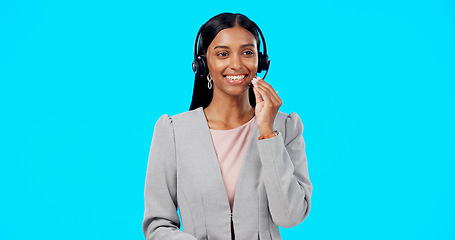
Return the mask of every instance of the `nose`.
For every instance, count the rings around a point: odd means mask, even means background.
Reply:
[[[232,55],[231,55],[229,67],[234,70],[241,69],[243,66],[242,60],[240,55],[238,54],[234,54]]]

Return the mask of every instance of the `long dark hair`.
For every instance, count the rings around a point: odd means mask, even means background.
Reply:
[[[244,15],[237,13],[236,14],[230,13],[222,13],[213,17],[209,20],[201,27],[197,56],[206,55],[208,47],[219,32],[224,29],[233,27],[237,25],[247,30],[252,33],[257,43],[258,52],[259,52],[260,44],[258,33],[254,23]],[[213,88],[208,90],[206,76],[201,77],[199,76],[195,76],[193,95],[190,110],[193,110],[200,107],[206,108],[211,102],[213,95]],[[249,101],[251,106],[254,108],[256,104],[253,90],[250,87],[249,92]]]

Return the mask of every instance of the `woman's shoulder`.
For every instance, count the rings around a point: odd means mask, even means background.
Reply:
[[[280,111],[277,113],[276,120],[277,120],[284,123],[288,123],[301,122],[301,118],[300,117],[297,113],[293,112],[292,112],[289,114]]]
[[[274,126],[276,130],[282,134],[283,134],[283,138],[285,142],[285,144],[287,144],[298,136],[303,134],[303,125],[301,120],[298,114],[294,112],[293,112],[289,114],[281,112],[278,112],[276,117],[275,119]]]
[[[190,120],[195,119],[199,119],[201,115],[202,112],[203,114],[203,109],[204,108],[200,107],[193,110],[186,111],[172,116],[171,118],[178,121],[183,120],[187,121]]]
[[[196,109],[187,111],[177,114],[170,116],[172,115],[166,114],[162,115],[157,121],[156,125],[166,125],[171,124],[173,125],[181,123],[189,123],[200,120],[201,116],[202,113],[203,115],[203,111],[202,107]]]

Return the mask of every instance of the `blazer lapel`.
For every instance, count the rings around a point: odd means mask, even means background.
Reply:
[[[198,108],[199,113],[198,116],[198,128],[201,131],[197,133],[200,137],[201,147],[201,151],[206,152],[207,156],[199,160],[204,170],[201,174],[205,180],[202,187],[204,189],[202,193],[202,198],[206,224],[207,235],[215,239],[227,239],[230,234],[230,219],[231,213],[228,199],[217,157],[214,147],[209,127],[204,113],[202,108]]]
[[[214,194],[222,196],[223,200],[226,204],[227,208],[230,209],[227,195],[217,157],[214,147],[210,131],[205,114],[202,107],[196,109],[199,111],[199,115],[201,126],[202,127],[198,128],[203,130],[199,133],[201,136],[202,147],[207,148],[206,150],[209,154],[208,158],[202,159],[202,163],[205,168],[208,171],[205,173],[208,178],[207,180],[209,185],[212,186],[209,190]]]
[[[245,226],[258,226],[258,219],[250,216],[258,216],[258,203],[259,199],[257,193],[258,184],[257,179],[261,179],[258,175],[262,172],[257,170],[262,166],[259,163],[259,157],[257,149],[256,140],[259,135],[259,133],[256,120],[255,122],[248,145],[237,182],[235,193],[233,210],[232,211],[232,215],[234,226],[236,230],[236,239],[251,239],[241,230],[244,229],[246,230]]]

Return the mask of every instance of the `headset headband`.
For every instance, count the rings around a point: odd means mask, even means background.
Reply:
[[[195,41],[193,51],[194,49],[193,53],[194,51],[194,59],[196,59],[198,55],[198,51],[197,47],[199,36],[202,30],[205,26],[205,24],[203,24],[198,31],[197,34]]]

